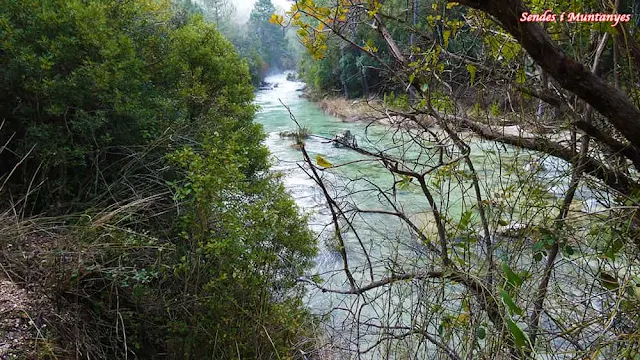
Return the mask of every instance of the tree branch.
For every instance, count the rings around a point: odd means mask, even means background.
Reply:
[[[521,0],[461,0],[459,3],[485,12],[493,16],[523,47],[542,69],[552,76],[562,87],[572,92],[606,117],[621,134],[636,148],[640,148],[640,112],[623,92],[610,85],[568,56],[555,44],[539,24],[534,22],[519,22],[521,14],[529,11]]]

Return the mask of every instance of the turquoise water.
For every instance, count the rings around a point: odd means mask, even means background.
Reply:
[[[423,171],[436,161],[440,153],[432,149],[436,141],[425,134],[418,136],[407,131],[397,132],[385,126],[359,122],[347,123],[325,113],[315,104],[302,97],[303,83],[287,81],[285,75],[276,75],[266,80],[279,86],[271,90],[257,91],[255,103],[261,107],[255,119],[268,135],[266,143],[273,157],[272,169],[284,173],[284,184],[302,210],[310,215],[310,226],[318,235],[320,250],[312,274],[319,274],[327,288],[348,290],[343,261],[337,249],[330,214],[321,190],[304,170],[308,170],[300,151],[293,147],[293,140],[279,137],[279,132],[296,130],[296,125],[289,115],[294,116],[301,125],[308,128],[313,136],[306,140],[305,147],[313,160],[318,154],[334,165],[348,164],[321,173],[333,198],[337,198],[358,232],[358,236],[341,220],[349,266],[357,282],[363,284],[389,273],[390,269],[428,269],[435,261],[406,226],[397,217],[375,214],[355,214],[354,209],[392,210],[386,195],[394,205],[433,233],[433,226],[429,224],[431,207],[417,185],[412,183],[403,190],[391,191],[394,178],[380,163],[349,149],[333,147],[329,139],[346,128],[356,135],[359,146],[373,153],[383,151],[400,159],[414,170]],[[378,339],[379,335],[364,336],[364,332],[375,333],[368,324],[412,323],[419,297],[422,290],[399,286],[392,291],[382,289],[356,297],[323,292],[311,286],[307,299],[308,305],[316,314],[328,314],[327,323],[333,343],[345,343],[348,348],[361,350]],[[496,199],[513,178],[505,169],[538,155],[494,143],[471,138],[469,134],[461,134],[468,137],[472,151],[471,156],[481,181],[482,194],[485,199]],[[473,207],[474,198],[470,181],[443,181],[437,186],[435,174],[429,178],[439,209],[445,209],[452,221],[459,220],[462,211]],[[549,198],[565,193],[567,186],[569,165],[553,157],[539,157],[546,170],[539,177]],[[444,296],[444,289],[438,294],[427,293],[430,302],[439,304],[455,313],[461,303]],[[482,257],[483,249],[479,242],[462,255],[471,264],[474,256]],[[383,346],[361,358],[392,358],[383,351],[394,352]],[[577,196],[587,205],[592,201],[593,194],[584,188]],[[412,355],[426,354],[434,348],[424,345]],[[415,343],[394,344],[402,349],[415,349]],[[523,217],[534,218],[524,210]],[[450,145],[443,147],[450,152],[454,150]],[[460,290],[447,287],[446,292]],[[360,326],[352,326],[356,319]]]

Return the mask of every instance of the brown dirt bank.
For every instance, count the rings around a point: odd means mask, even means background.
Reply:
[[[338,118],[345,122],[355,122],[359,121],[389,126],[401,126],[407,128],[417,128],[421,127],[412,120],[401,116],[393,115],[394,112],[403,112],[403,110],[395,110],[384,104],[380,98],[358,99],[347,99],[337,96],[318,96],[306,91],[302,96],[318,104],[325,113]],[[498,116],[491,116],[487,115],[483,117],[473,113],[472,108],[461,112],[462,116],[474,119],[480,123],[490,126],[505,135],[516,136],[531,138],[537,135],[553,141],[568,141],[570,136],[569,131],[557,131],[551,132],[543,131],[520,118],[520,114],[509,113]],[[436,130],[438,126],[435,119],[426,115],[419,115],[418,120],[427,127]],[[464,132],[469,129],[459,128],[458,131]]]
[[[417,124],[400,116],[392,115],[394,111],[383,104],[382,100],[376,98],[362,99],[347,99],[339,97],[328,96],[320,99],[309,97],[311,101],[315,101],[325,113],[341,119],[346,122],[356,122],[360,121],[380,124],[385,125],[396,125],[401,124],[408,127],[417,127]],[[435,122],[430,116],[422,115],[417,119],[430,127],[434,126]]]

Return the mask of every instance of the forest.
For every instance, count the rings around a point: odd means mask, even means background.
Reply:
[[[640,4],[631,0],[294,0],[290,2],[211,0],[0,0],[0,359],[627,359],[640,360]]]

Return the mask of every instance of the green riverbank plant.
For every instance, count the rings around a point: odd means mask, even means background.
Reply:
[[[276,175],[270,173],[262,128],[254,122],[253,89],[248,67],[221,34],[201,17],[175,13],[166,1],[1,0],[0,11],[0,110],[3,126],[0,135],[0,196],[13,206],[2,209],[2,234],[0,258],[5,272],[43,293],[56,305],[57,312],[40,315],[47,337],[56,340],[58,355],[95,359],[293,358],[312,344],[313,321],[301,305],[302,288],[295,281],[308,268],[315,253],[315,240]],[[29,255],[17,255],[30,248]]]

